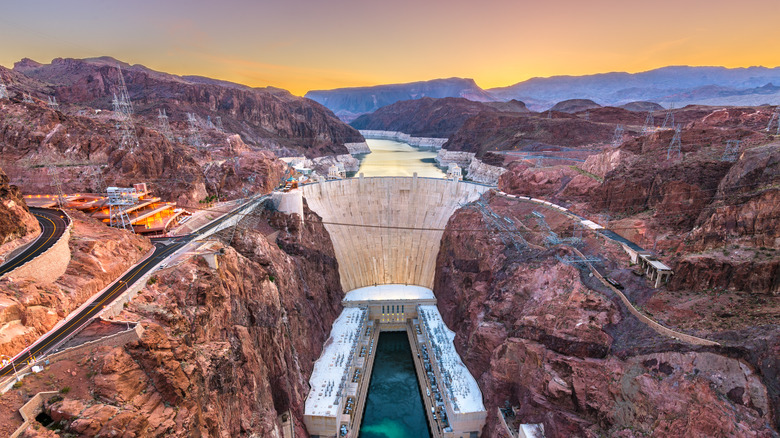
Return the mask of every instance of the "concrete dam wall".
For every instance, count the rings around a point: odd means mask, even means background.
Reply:
[[[373,178],[357,178],[329,181],[303,186],[303,194],[310,208],[322,217],[333,243],[338,262],[342,286],[345,291],[381,284],[406,284],[432,288],[436,261],[444,226],[460,204],[474,201],[490,187],[459,181],[429,178],[407,177],[377,177]]]

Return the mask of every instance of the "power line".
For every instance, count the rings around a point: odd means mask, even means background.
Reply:
[[[682,158],[681,145],[681,124],[678,124],[675,128],[675,132],[673,137],[669,145],[667,152],[667,161],[671,158],[675,159]]]
[[[736,161],[739,155],[740,144],[740,140],[727,140],[726,150],[724,152],[723,156],[721,157],[721,161],[727,161],[731,162]]]
[[[664,121],[662,125],[662,129],[666,129],[668,125],[668,127],[675,127],[674,114],[673,112],[674,108],[674,103],[672,103],[669,108],[666,114]]]
[[[164,108],[162,110],[158,109],[158,116],[159,128],[160,132],[169,142],[173,142],[174,138],[172,133],[167,115]]]
[[[619,124],[618,124],[615,129],[613,137],[612,146],[616,148],[622,143],[623,133],[624,135],[624,129],[623,125]]]
[[[120,65],[117,66],[119,81],[118,89],[119,95],[114,94],[112,102],[113,110],[117,119],[115,127],[120,138],[120,147],[128,150],[132,152],[139,147],[139,143],[132,118],[134,113],[131,100],[123,76]]]

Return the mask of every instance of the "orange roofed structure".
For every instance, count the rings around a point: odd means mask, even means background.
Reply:
[[[145,183],[139,183],[130,188],[123,188],[111,187],[107,190],[114,196],[120,196],[123,201],[120,209],[111,205],[108,197],[96,194],[84,194],[64,195],[64,208],[79,210],[96,219],[100,220],[109,225],[125,224],[126,227],[131,227],[135,233],[142,234],[161,235],[177,225],[183,216],[189,216],[189,212],[176,206],[176,202],[163,202],[160,198],[151,195]],[[35,207],[52,208],[57,206],[58,195],[25,195],[25,200],[28,206]],[[122,219],[118,219],[117,215],[121,215]]]

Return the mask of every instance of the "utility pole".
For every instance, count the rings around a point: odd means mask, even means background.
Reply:
[[[740,140],[727,140],[726,149],[722,157],[721,156],[721,161],[727,161],[731,162],[736,161],[739,155],[739,151],[741,142]]]
[[[681,147],[681,124],[678,124],[675,128],[675,132],[673,137],[668,148],[667,155],[667,160],[677,158],[682,158]]]

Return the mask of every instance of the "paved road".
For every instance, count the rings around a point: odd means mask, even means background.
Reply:
[[[148,272],[153,269],[164,259],[200,235],[210,230],[236,214],[246,203],[231,212],[215,220],[191,234],[177,237],[151,239],[155,246],[155,251],[150,257],[138,264],[107,288],[87,306],[74,315],[53,332],[45,335],[17,356],[14,360],[14,367],[20,368],[33,361],[42,357],[88,323],[125,291]],[[0,379],[7,377],[14,372],[13,366],[8,364],[0,370]],[[52,210],[39,213],[43,216],[50,217],[46,213]]]
[[[65,214],[58,210],[38,208],[30,208],[30,212],[36,217],[42,229],[42,233],[30,246],[15,257],[0,266],[0,277],[17,268],[46,251],[59,239],[66,230],[69,224],[69,219]]]

